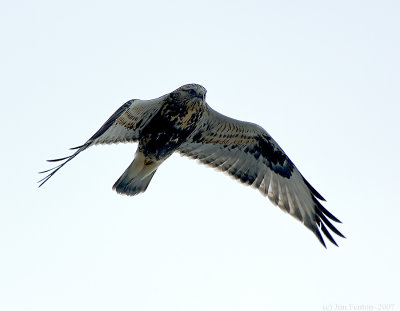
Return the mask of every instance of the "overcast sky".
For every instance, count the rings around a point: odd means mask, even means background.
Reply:
[[[399,172],[399,162],[400,6],[398,1],[159,1],[25,1],[13,0],[0,3],[1,66],[0,75],[1,90],[0,121],[2,132],[0,222],[0,310],[158,310],[347,310],[339,307],[379,308],[386,304],[389,310],[400,310],[399,285],[400,239]],[[328,242],[325,250],[308,229],[273,205],[257,191],[243,185],[224,174],[175,154],[160,167],[146,192],[134,197],[120,196],[110,188],[132,160],[137,144],[96,146],[82,153],[62,169],[43,188],[37,189],[38,172],[52,167],[44,160],[70,155],[68,148],[83,144],[121,104],[133,98],[148,99],[158,97],[192,81],[207,87],[207,103],[216,110],[231,117],[260,124],[272,135],[307,179],[327,200],[324,206],[344,223],[336,226],[348,239],[337,238],[338,248]]]

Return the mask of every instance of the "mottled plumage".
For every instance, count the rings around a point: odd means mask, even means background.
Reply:
[[[130,100],[119,108],[95,134],[85,144],[72,149],[78,149],[72,156],[49,161],[65,161],[56,167],[40,173],[50,172],[47,176],[40,181],[40,187],[63,166],[81,152],[92,145],[125,142],[138,142],[138,148],[133,161],[112,187],[120,194],[135,195],[146,190],[159,165],[174,152],[199,160],[203,163],[226,172],[243,183],[253,186],[270,199],[273,203],[299,220],[316,235],[320,242],[325,246],[320,230],[333,244],[337,245],[327,228],[339,236],[344,237],[329,221],[341,222],[322,206],[319,200],[325,200],[304,178],[293,163],[265,130],[258,125],[229,118],[213,110],[205,101],[206,89],[198,84],[187,84],[170,93],[153,100]]]

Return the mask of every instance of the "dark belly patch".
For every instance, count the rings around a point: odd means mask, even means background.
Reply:
[[[140,136],[139,147],[144,153],[146,157],[156,158],[155,160],[163,159],[171,155],[187,138],[194,130],[201,115],[197,110],[198,108],[194,108],[184,105],[175,105],[172,103],[163,108],[149,123],[143,130]]]

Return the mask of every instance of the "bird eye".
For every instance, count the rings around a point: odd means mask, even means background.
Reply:
[[[189,89],[188,91],[190,95],[196,96],[194,95],[196,95],[196,91],[192,89]]]

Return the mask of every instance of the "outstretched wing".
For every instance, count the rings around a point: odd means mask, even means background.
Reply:
[[[69,156],[62,158],[52,160],[48,160],[48,162],[54,162],[63,161],[60,165],[39,173],[49,173],[44,178],[39,181],[39,188],[61,168],[75,157],[81,152],[93,145],[100,144],[109,144],[123,142],[136,142],[139,138],[140,132],[161,108],[164,102],[165,96],[163,96],[156,99],[150,100],[140,100],[136,99],[128,101],[117,110],[103,125],[87,142],[80,146],[70,149],[72,150],[76,150],[76,152]]]
[[[258,125],[229,118],[215,111],[209,106],[197,128],[184,144],[180,146],[179,153],[199,160],[203,163],[227,172],[235,178],[258,189],[262,194],[267,196],[273,203],[299,220],[316,235],[320,242],[326,247],[320,229],[330,241],[337,246],[335,241],[326,227],[338,235],[344,237],[331,223],[328,218],[336,222],[341,222],[324,208],[318,200],[325,200],[303,177],[293,163],[266,131]]]

